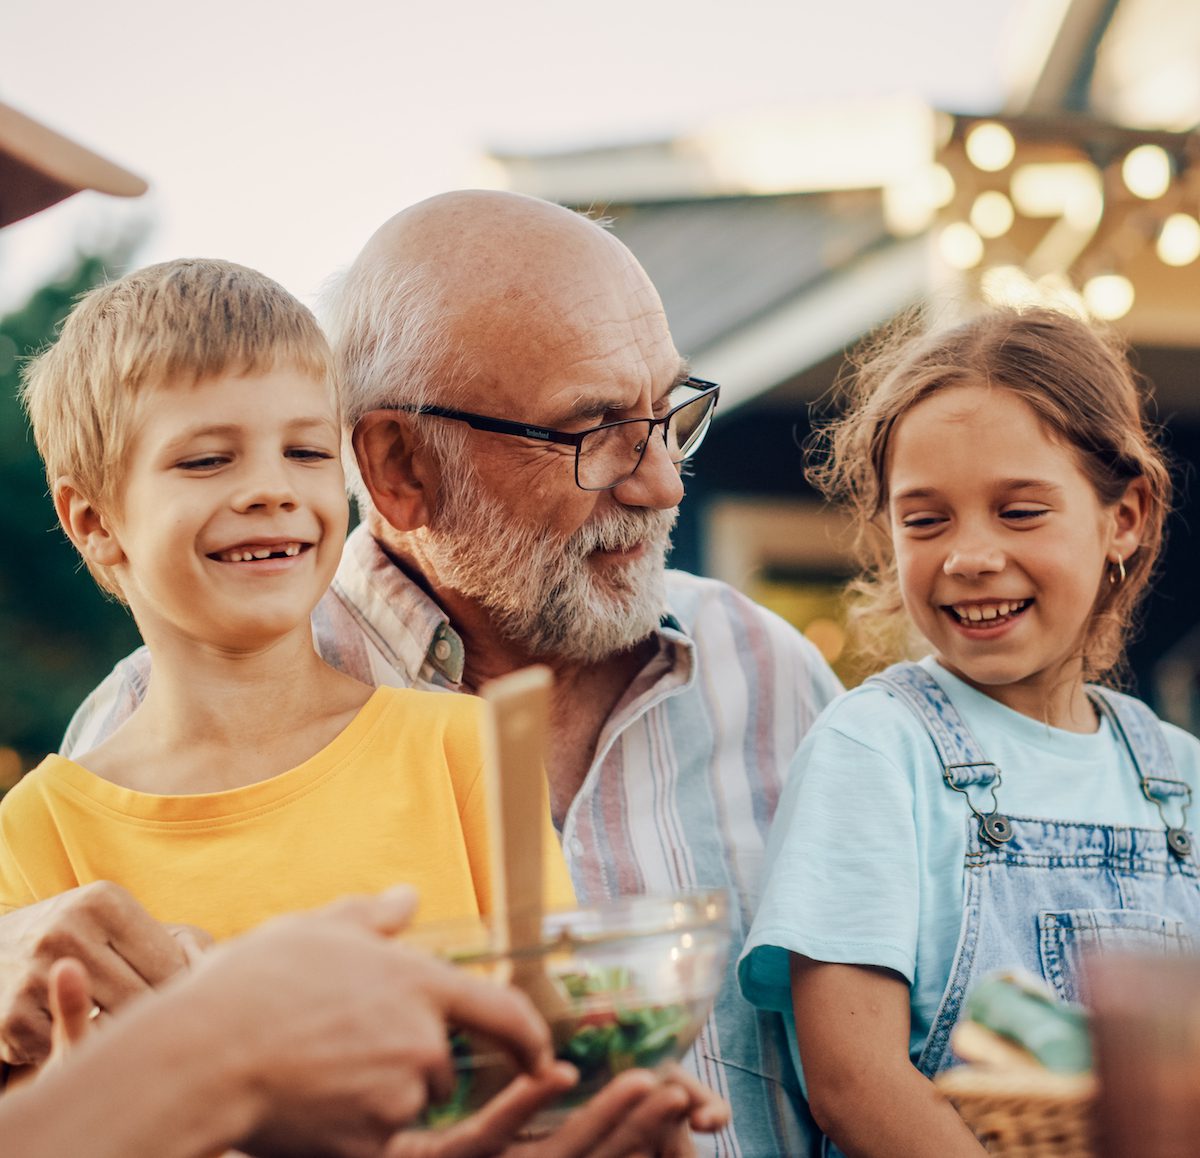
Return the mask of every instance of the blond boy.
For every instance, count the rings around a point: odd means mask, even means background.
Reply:
[[[109,739],[75,760],[50,755],[0,805],[0,914],[99,879],[124,885],[159,921],[194,925],[222,938],[272,915],[404,881],[418,886],[423,920],[476,914],[488,908],[489,887],[480,738],[482,703],[472,697],[366,686],[329,666],[314,650],[309,616],[334,574],[347,527],[338,392],[327,345],[310,311],[262,274],[219,260],[182,260],[149,267],[89,293],[72,312],[57,343],[29,367],[22,390],[61,524],[98,583],[128,605],[153,658],[153,676],[141,706]],[[572,900],[564,864],[554,857],[547,885],[558,904]]]

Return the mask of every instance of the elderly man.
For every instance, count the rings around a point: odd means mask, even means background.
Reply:
[[[512,193],[460,192],[434,197],[399,214],[379,229],[331,296],[327,317],[344,376],[364,523],[352,535],[333,587],[313,617],[318,647],[328,661],[367,681],[473,691],[488,679],[536,660],[552,666],[556,677],[548,768],[552,806],[581,903],[627,894],[727,886],[734,895],[738,944],[751,917],[766,832],[788,761],[815,715],[838,690],[836,678],[802,636],[725,585],[664,569],[670,533],[683,489],[679,468],[705,436],[718,388],[692,377],[672,342],[658,294],[630,252],[601,227],[563,208]],[[785,1074],[782,1027],[744,1004],[730,982],[693,1052],[693,1070],[734,1104],[734,1125],[714,1141],[719,1154],[782,1154],[803,1150],[803,1130]],[[134,653],[89,699],[67,733],[66,753],[84,753],[134,709],[149,677],[146,654]],[[144,971],[121,945],[118,955],[133,968],[106,978],[113,1001],[169,965],[171,947],[159,936]],[[22,911],[0,920],[0,952],[12,921],[45,931],[41,916]],[[16,1001],[0,1014],[29,1029]],[[37,993],[38,968],[30,967],[28,990]]]

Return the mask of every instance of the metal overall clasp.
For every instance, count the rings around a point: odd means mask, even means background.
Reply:
[[[943,778],[948,787],[964,796],[971,811],[979,822],[979,834],[984,841],[997,848],[1010,841],[1014,835],[1010,819],[998,810],[997,790],[1002,782],[1000,768],[993,763],[985,762],[946,764],[943,768]],[[976,807],[969,794],[969,786],[958,785],[953,774],[957,769],[992,768],[994,775],[980,782],[989,788],[992,806],[991,811],[983,812]]]

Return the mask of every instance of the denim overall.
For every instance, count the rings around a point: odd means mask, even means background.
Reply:
[[[950,977],[917,1066],[928,1078],[955,1063],[948,1042],[966,996],[977,980],[998,969],[1021,969],[1043,978],[1062,999],[1080,1001],[1081,962],[1085,953],[1123,949],[1169,953],[1187,952],[1200,932],[1200,869],[1185,822],[1192,789],[1174,777],[1174,765],[1156,716],[1140,701],[1098,687],[1088,687],[1089,697],[1127,747],[1146,797],[1164,818],[1162,828],[1125,827],[1005,816],[1000,769],[989,762],[941,686],[918,664],[897,664],[866,682],[882,685],[919,716],[936,747],[947,789],[963,794],[968,830],[964,870],[964,912]],[[842,1153],[825,1138],[823,1154],[835,1158]]]

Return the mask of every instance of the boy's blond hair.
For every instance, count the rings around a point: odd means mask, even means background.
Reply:
[[[189,386],[226,373],[257,374],[286,365],[327,384],[337,404],[337,384],[329,346],[312,312],[281,286],[257,271],[229,262],[210,259],[182,259],[146,267],[86,293],[68,316],[56,343],[26,366],[21,392],[51,489],[65,476],[99,512],[117,511],[140,398],[161,387]],[[121,599],[121,589],[110,569],[85,561],[98,584]]]

